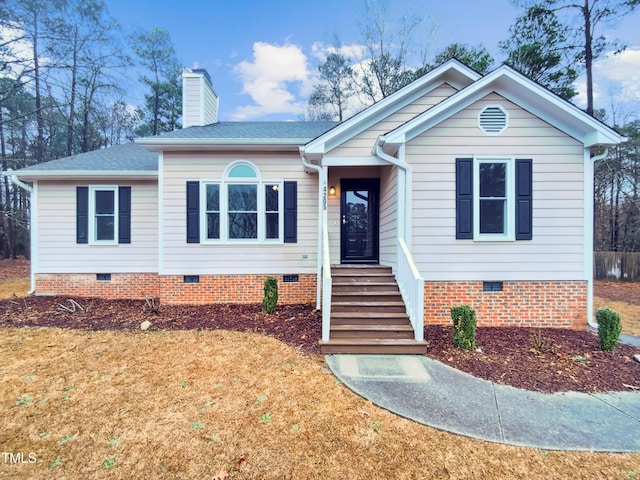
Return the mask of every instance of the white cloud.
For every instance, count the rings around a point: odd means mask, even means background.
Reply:
[[[597,108],[609,108],[612,101],[616,103],[633,103],[640,102],[640,46],[633,46],[616,55],[612,53],[608,54],[603,58],[596,61],[593,66],[594,90],[594,103]],[[574,99],[575,103],[582,107],[586,106],[586,81],[584,73],[576,82],[576,87],[579,95]]]
[[[25,36],[23,30],[3,25],[0,28],[0,38],[6,49],[0,56],[0,61],[8,61],[9,76],[16,78],[22,75],[25,70],[31,70],[33,67],[33,48],[32,44]],[[48,59],[45,57],[40,57],[41,64],[47,63]],[[7,76],[7,71],[3,73]]]
[[[327,45],[321,42],[315,42],[312,46],[312,55],[323,62],[324,62],[329,54],[336,52],[351,60],[352,62],[356,63],[362,60],[366,54],[366,46],[361,44],[340,45],[337,49],[335,46]]]
[[[253,46],[253,59],[242,61],[234,67],[234,72],[239,76],[243,86],[243,92],[250,95],[254,104],[238,107],[230,116],[235,120],[247,120],[272,114],[285,114],[300,115],[304,113],[306,106],[306,99],[295,94],[296,90],[301,96],[310,90],[310,82],[311,74],[308,67],[307,57],[299,46],[287,43],[283,45],[271,44],[264,42],[255,42]]]

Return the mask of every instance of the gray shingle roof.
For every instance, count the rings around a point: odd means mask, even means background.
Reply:
[[[212,139],[219,144],[227,139],[234,144],[245,139],[249,143],[260,144],[261,140],[294,142],[303,145],[334,127],[337,122],[318,121],[282,122],[221,122],[205,126],[195,126],[166,133],[153,137],[148,137],[142,140],[161,141],[165,139],[170,143],[172,139],[184,141]],[[128,143],[46,162],[12,172],[18,176],[33,177],[52,175],[57,173],[61,175],[102,173],[148,172],[152,174],[157,172],[158,154],[150,151],[135,143]]]
[[[15,174],[27,176],[30,172],[81,171],[91,172],[96,171],[147,171],[151,173],[156,172],[158,167],[158,154],[148,151],[135,143],[128,143],[76,155],[34,165],[14,172]]]
[[[161,134],[153,138],[162,139],[214,139],[218,140],[231,139],[299,139],[302,145],[333,128],[338,123],[327,121],[300,121],[296,122],[276,121],[269,122],[220,122],[205,126],[195,126]]]

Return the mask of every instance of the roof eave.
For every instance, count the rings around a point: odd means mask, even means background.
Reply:
[[[244,138],[232,139],[194,138],[142,138],[134,141],[145,149],[155,152],[185,150],[208,150],[213,148],[217,149],[232,150],[288,150],[297,151],[300,146],[312,139],[288,138]]]
[[[104,179],[109,178],[120,179],[143,180],[157,180],[159,172],[155,171],[95,170],[30,170],[26,171],[16,171],[11,173],[24,181],[31,181],[43,179],[50,180],[79,179]]]

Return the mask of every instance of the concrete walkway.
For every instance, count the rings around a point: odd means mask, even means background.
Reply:
[[[552,450],[577,450],[611,452],[640,452],[640,392],[599,393],[593,394],[571,392],[551,394],[543,394],[501,385],[479,379],[427,357],[414,355],[331,355],[326,357],[329,368],[350,389],[379,406],[399,415],[439,429],[487,441]]]

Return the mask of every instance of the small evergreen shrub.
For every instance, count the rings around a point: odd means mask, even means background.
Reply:
[[[476,333],[476,314],[474,309],[467,305],[463,305],[461,306],[454,307],[450,310],[453,323],[453,329],[452,333],[454,345],[459,348],[470,350],[476,349],[475,337]]]
[[[612,351],[615,347],[622,329],[619,314],[607,308],[597,310],[596,314],[596,318],[598,325],[598,332],[602,351]]]
[[[277,304],[278,298],[278,286],[276,278],[272,277],[266,277],[264,284],[264,295],[262,303],[263,309],[268,315],[274,312]]]

